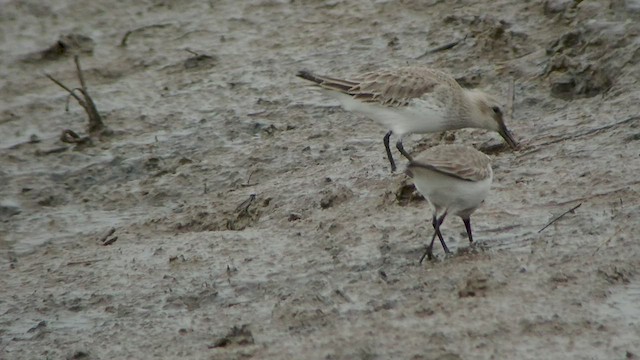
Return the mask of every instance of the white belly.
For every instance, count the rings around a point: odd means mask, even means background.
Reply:
[[[429,170],[421,170],[422,175],[414,177],[413,181],[416,187],[429,201],[436,209],[439,213],[445,210],[450,214],[461,215],[468,211],[472,211],[479,206],[488,194],[491,184],[491,177],[478,182],[466,181],[448,176]]]
[[[441,105],[431,104],[427,101],[423,100],[415,100],[407,106],[399,107],[388,107],[374,103],[364,103],[354,99],[350,96],[334,92],[331,92],[341,103],[345,110],[360,113],[379,123],[400,136],[412,133],[425,133],[438,132],[451,129],[452,124],[445,119],[446,110]]]

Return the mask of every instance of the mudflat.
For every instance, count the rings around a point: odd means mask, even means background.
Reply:
[[[296,1],[117,1],[0,1],[0,359],[248,359],[634,359],[640,356],[640,241],[640,4],[636,1]],[[463,86],[480,88],[508,102],[513,88],[513,105],[506,123],[521,146],[516,152],[506,148],[498,135],[478,129],[408,137],[404,147],[413,154],[442,142],[474,146],[492,157],[495,176],[491,193],[473,217],[475,245],[469,246],[461,220],[451,217],[441,229],[454,254],[447,258],[436,245],[434,261],[417,264],[432,231],[429,206],[402,171],[391,175],[381,139],[387,130],[363,116],[343,111],[336,101],[295,76],[300,69],[345,75],[404,65],[425,65],[450,72]],[[80,86],[73,58],[78,55],[87,89],[109,131],[90,133],[85,112],[69,94],[44,75],[48,74],[73,90]],[[395,152],[401,171],[407,162]]]

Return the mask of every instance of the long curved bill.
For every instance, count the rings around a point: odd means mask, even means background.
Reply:
[[[509,146],[513,149],[517,149],[518,145],[516,141],[514,139],[511,133],[504,124],[501,124],[500,130],[498,132]]]

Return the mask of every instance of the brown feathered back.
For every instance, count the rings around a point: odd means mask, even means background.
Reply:
[[[490,177],[492,173],[491,166],[491,159],[483,153],[473,148],[460,145],[440,145],[428,149],[408,164],[408,169],[413,172],[420,168],[424,168],[455,177],[463,180],[472,181],[480,181]]]

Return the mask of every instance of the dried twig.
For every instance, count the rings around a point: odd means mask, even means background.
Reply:
[[[69,147],[65,146],[60,146],[62,147],[56,147],[51,149],[43,150],[36,150],[35,155],[39,156],[52,154],[59,153],[66,151]]]
[[[89,132],[92,133],[102,130],[105,127],[98,112],[92,99],[88,92],[79,61],[78,55],[74,56],[74,61],[76,65],[78,76],[81,86],[79,90],[83,95],[85,100],[85,105],[83,106],[89,117]]]
[[[551,145],[557,143],[570,139],[574,139],[586,136],[606,130],[638,120],[640,120],[640,115],[636,115],[620,121],[614,123],[599,127],[579,132],[574,133],[567,136],[560,137],[560,138],[543,143],[539,144],[535,144],[535,148],[532,150],[518,155],[517,158],[521,158],[544,149],[547,145]]]
[[[105,260],[103,259],[88,259],[90,260],[71,261],[67,263],[68,266],[79,265],[90,265],[97,262]]]
[[[622,228],[618,228],[614,233],[613,235],[599,245],[597,246],[592,255],[593,256],[604,246],[608,245],[609,242],[614,239],[614,237],[618,236],[619,234],[622,230]]]
[[[108,240],[107,239],[107,238],[115,233],[116,229],[115,228],[111,228],[98,240],[102,243],[103,243]]]
[[[581,203],[579,203],[579,204],[568,210],[555,218],[546,225],[541,229],[537,232],[540,233],[555,222],[557,221],[564,216],[569,213],[575,213],[573,212],[583,204]]]
[[[108,246],[113,244],[118,238],[118,236],[116,236],[114,237],[109,239],[102,243],[104,244],[101,245],[105,246]]]
[[[195,56],[199,56],[200,54],[195,51],[192,50],[188,48],[187,48],[183,50],[185,50],[185,51],[190,53],[191,54]]]
[[[251,194],[248,199],[244,201],[239,205],[236,207],[235,211],[240,214],[247,213],[248,213],[248,210],[251,205],[255,200],[256,196],[256,194]]]
[[[100,243],[104,246],[108,246],[116,242],[119,236],[115,236],[111,238],[109,237],[114,234],[116,230],[115,228],[110,228],[99,240]]]
[[[508,98],[509,103],[507,108],[508,110],[507,114],[510,121],[513,121],[513,115],[515,112],[515,82],[514,78],[511,78],[509,83]]]
[[[257,182],[255,183],[250,183],[252,175],[255,173],[255,170],[250,172],[246,183],[242,184],[239,185],[243,187],[248,187],[253,186],[258,184]]]
[[[7,148],[10,149],[16,149],[21,147],[25,145],[41,143],[41,139],[35,134],[31,134],[33,135],[30,135],[29,140],[22,142],[17,143]]]
[[[347,302],[350,303],[352,302],[351,298],[344,293],[345,292],[339,289],[336,289],[335,292],[335,294],[339,296]]]
[[[90,142],[90,137],[86,136],[85,137],[81,137],[76,133],[70,129],[66,129],[65,131],[64,129],[61,135],[60,140],[65,143],[78,144],[84,144]]]
[[[89,118],[89,125],[88,127],[89,133],[96,133],[103,130],[105,126],[100,116],[90,95],[89,95],[80,65],[78,56],[76,55],[74,59],[76,66],[78,76],[81,86],[80,88],[70,89],[59,81],[48,74],[44,74],[56,84],[68,92],[70,97],[72,97],[83,107]],[[76,94],[76,91],[81,93],[82,97]]]
[[[127,31],[123,37],[120,43],[120,47],[124,47],[127,46],[127,41],[130,35],[136,32],[143,31],[148,29],[157,28],[162,28],[172,25],[170,24],[167,23],[163,24],[157,24],[149,25],[137,28],[136,29]]]
[[[466,40],[468,34],[463,38],[437,47],[426,51],[426,52],[416,58],[416,60],[418,60],[428,55],[443,51],[448,50],[456,46],[460,43]]]
[[[68,113],[69,109],[70,100],[72,96],[71,94],[67,96],[65,104],[65,111],[67,111]],[[70,91],[74,92],[79,91],[79,88],[75,88]]]
[[[542,144],[542,146],[551,144],[559,142],[568,139],[573,139],[589,135],[621,125],[631,122],[635,120],[640,120],[640,116],[636,115],[626,119],[610,124],[604,126],[591,129],[587,130],[583,132],[576,133],[566,137],[559,139],[554,140],[547,143]]]
[[[74,93],[74,90],[70,89],[60,82],[54,78],[50,75],[49,74],[45,74],[46,78],[47,77],[59,86],[68,92],[69,92],[69,95],[74,97],[78,102],[82,104],[83,102],[83,100],[78,96]]]

